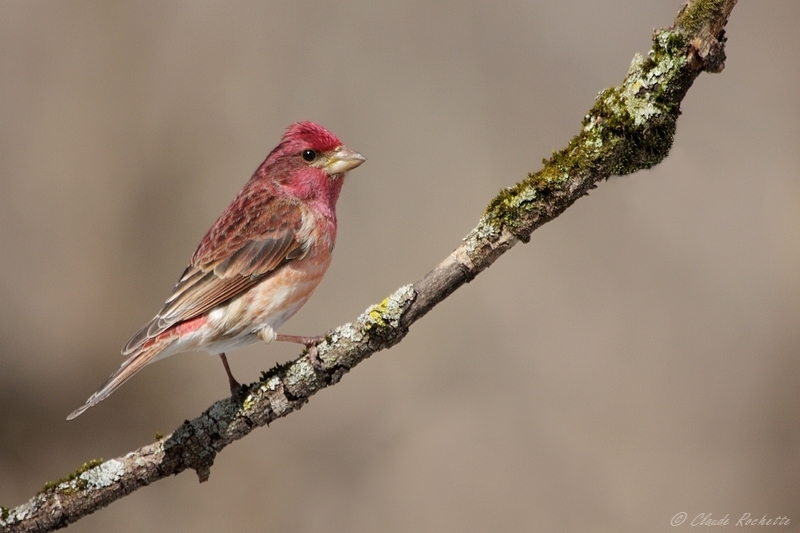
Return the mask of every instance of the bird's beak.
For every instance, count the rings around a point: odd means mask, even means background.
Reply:
[[[324,167],[329,175],[341,174],[357,167],[366,161],[366,158],[361,154],[351,150],[344,146],[340,146],[330,157]]]

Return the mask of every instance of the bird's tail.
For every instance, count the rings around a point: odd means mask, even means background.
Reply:
[[[117,371],[111,375],[102,387],[89,397],[85,404],[77,409],[67,416],[67,420],[71,420],[77,417],[90,408],[106,398],[110,395],[125,382],[148,364],[154,361],[176,338],[172,337],[156,341],[148,345],[146,345],[126,359]]]

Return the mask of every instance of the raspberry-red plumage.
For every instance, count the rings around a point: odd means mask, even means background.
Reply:
[[[129,358],[89,400],[68,418],[73,418],[103,399],[148,363],[180,351],[203,349],[216,353],[253,342],[258,338],[269,340],[274,338],[274,330],[295,313],[311,295],[327,269],[336,236],[335,205],[342,186],[344,172],[361,164],[366,159],[344,147],[338,138],[319,125],[301,121],[289,127],[280,141],[200,242],[186,269],[159,313],[134,336],[122,350]]]

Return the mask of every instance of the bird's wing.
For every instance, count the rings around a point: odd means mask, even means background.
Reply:
[[[177,323],[192,319],[244,292],[281,266],[306,254],[308,242],[302,242],[303,210],[298,203],[285,197],[268,196],[260,200],[246,195],[237,199],[216,222],[200,244],[187,268],[159,313],[133,337],[121,351],[125,356],[139,349],[147,340],[155,337]]]

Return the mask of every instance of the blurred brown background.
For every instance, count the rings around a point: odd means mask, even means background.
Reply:
[[[63,419],[118,367],[120,346],[159,309],[199,240],[293,120],[317,120],[370,160],[350,176],[339,203],[340,232],[333,266],[314,298],[283,332],[315,335],[348,321],[401,285],[419,278],[458,245],[496,191],[522,178],[574,134],[598,91],[621,81],[635,52],[647,53],[652,28],[669,25],[681,4],[678,0],[641,1],[351,2],[2,2],[0,13],[0,503],[11,508],[90,458],[118,456],[152,441],[227,394],[226,379],[217,358],[186,353],[152,365],[107,400],[70,424]],[[312,531],[355,532],[618,531],[667,530],[674,514],[785,515],[800,524],[800,154],[799,2],[739,2],[728,27],[727,67],[721,75],[702,75],[687,96],[671,156],[652,171],[610,180],[427,315],[398,347],[373,357],[301,410],[223,451],[203,486],[191,472],[154,484],[71,526],[71,531]],[[300,353],[296,346],[256,346],[230,357],[235,374],[243,381]]]

